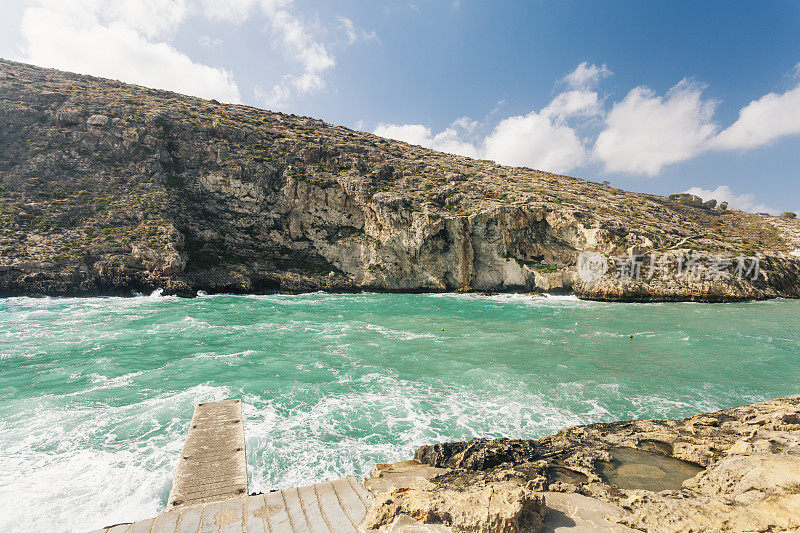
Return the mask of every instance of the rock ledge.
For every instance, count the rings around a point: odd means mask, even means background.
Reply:
[[[501,439],[436,444],[419,448],[413,461],[377,466],[364,485],[376,495],[362,526],[379,531],[484,531],[489,532],[570,531],[661,532],[716,531],[774,532],[800,530],[800,396],[743,406],[680,420],[639,420],[571,427],[536,441]]]

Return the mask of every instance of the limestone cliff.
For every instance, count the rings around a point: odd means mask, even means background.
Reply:
[[[65,295],[126,294],[162,288],[168,293],[333,290],[425,291],[430,290],[534,291],[574,290],[580,297],[625,300],[727,300],[800,295],[800,252],[796,252],[800,222],[725,210],[610,188],[594,182],[446,154],[301,117],[212,101],[0,60],[0,293]],[[725,278],[708,282],[692,278],[614,279],[611,272],[587,284],[576,276],[577,254],[588,249],[611,257],[632,250],[646,258],[665,251],[676,255],[689,249],[706,265],[716,255],[762,254],[762,269],[756,279]]]

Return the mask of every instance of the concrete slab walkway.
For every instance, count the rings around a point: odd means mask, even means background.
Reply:
[[[233,399],[221,401],[200,403],[196,405],[194,413],[177,468],[167,505],[167,510],[224,500],[247,494],[247,477],[245,447],[241,400]]]
[[[239,497],[193,506],[184,505],[177,509],[171,509],[155,518],[99,530],[92,533],[301,533],[355,533],[359,531],[358,525],[364,518],[371,496],[356,478],[347,477],[334,481],[251,496]]]

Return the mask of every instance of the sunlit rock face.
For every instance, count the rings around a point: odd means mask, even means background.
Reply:
[[[617,300],[728,300],[800,295],[798,250],[799,220],[748,214],[614,189],[589,181],[449,155],[306,118],[216,102],[0,60],[0,294],[121,294],[162,288],[168,293],[334,290],[439,291],[575,291],[580,297]],[[668,281],[615,279],[612,271],[588,285],[575,272],[579,253],[590,249],[610,258],[632,252],[643,255],[694,249],[708,260],[715,255],[762,254],[764,267],[759,279],[712,282],[676,278]]]
[[[538,440],[485,439],[420,446],[412,461],[377,466],[364,484],[375,496],[364,523],[369,527],[390,529],[395,524],[413,519],[415,527],[432,527],[431,531],[510,531],[557,530],[633,532],[740,531],[796,531],[800,526],[800,484],[800,396],[744,406],[680,420],[637,420],[574,426]],[[493,492],[512,505],[476,505],[476,500],[485,492]]]

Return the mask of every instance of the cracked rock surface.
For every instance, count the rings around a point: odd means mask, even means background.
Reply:
[[[363,525],[375,530],[408,531],[446,530],[453,531],[598,531],[630,532],[740,531],[759,532],[800,530],[800,396],[738,407],[679,420],[641,420],[568,427],[557,434],[533,441],[504,439],[435,444],[419,448],[413,461],[378,466],[364,484],[377,495]]]

